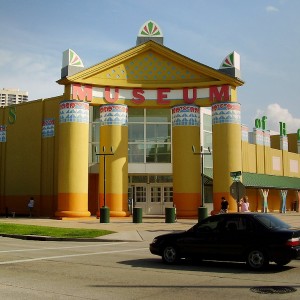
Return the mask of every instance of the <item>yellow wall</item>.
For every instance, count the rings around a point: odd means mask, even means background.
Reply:
[[[11,107],[7,107],[1,110],[1,125],[7,124],[7,138],[6,143],[1,143],[1,195],[5,194],[1,203],[1,211],[3,212],[7,206],[9,212],[14,211],[18,214],[27,214],[27,203],[30,196],[35,197],[35,215],[49,215],[49,209],[53,212],[52,206],[54,201],[55,193],[56,163],[52,161],[57,151],[55,144],[54,138],[46,139],[42,139],[42,122],[45,117],[55,118],[57,123],[58,98],[51,98],[46,101],[40,100],[19,104],[14,106],[15,112],[15,120],[11,113]]]

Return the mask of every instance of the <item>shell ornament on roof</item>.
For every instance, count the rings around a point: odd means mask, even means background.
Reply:
[[[69,65],[81,67],[84,67],[82,60],[80,58],[73,50],[69,49]]]
[[[63,56],[62,67],[70,66],[83,67],[84,67],[82,60],[80,58],[76,52],[71,49],[68,49],[63,52]]]
[[[226,56],[224,60],[222,62],[220,66],[220,69],[229,68],[235,68],[239,70],[240,70],[240,55],[234,51],[233,52]]]
[[[141,26],[138,36],[143,37],[151,37],[149,36],[158,37],[163,37],[163,36],[162,32],[160,28],[156,23],[151,20],[150,20],[146,22]]]

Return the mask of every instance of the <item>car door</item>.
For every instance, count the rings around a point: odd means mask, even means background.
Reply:
[[[218,231],[216,238],[218,245],[216,249],[216,256],[220,259],[239,260],[242,256],[246,247],[249,243],[253,236],[251,228],[251,223],[245,215],[239,214],[241,215],[227,215],[223,223],[223,227]]]
[[[218,243],[217,238],[218,232],[218,228],[222,222],[223,218],[221,215],[217,215],[203,221],[195,225],[192,229],[188,231],[186,235],[179,240],[178,239],[178,243],[182,253],[189,257],[209,258],[213,259],[218,251],[217,252]]]

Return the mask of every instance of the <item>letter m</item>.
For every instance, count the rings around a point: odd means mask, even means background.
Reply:
[[[211,86],[209,89],[209,98],[210,102],[222,102],[229,101],[229,85],[224,85],[219,87],[217,86]]]
[[[92,86],[88,85],[83,85],[76,83],[74,84],[72,84],[72,93],[73,99],[80,100],[84,100],[90,102],[92,101]]]

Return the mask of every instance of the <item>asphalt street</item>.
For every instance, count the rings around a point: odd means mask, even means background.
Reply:
[[[51,241],[24,240],[1,237],[0,241],[0,298],[9,300],[14,299],[113,299],[196,299],[300,299],[300,261],[293,261],[287,267],[279,268],[273,263],[267,270],[260,272],[249,271],[244,264],[223,262],[204,262],[200,264],[193,264],[187,261],[171,266],[163,264],[161,258],[150,254],[148,241],[136,242],[103,242],[99,243],[89,242]],[[260,294],[251,290],[266,287],[272,288],[279,287],[293,289],[293,292],[285,294]]]
[[[184,260],[177,265],[171,266],[163,264],[160,257],[152,255],[149,251],[149,243],[156,235],[167,232],[188,229],[197,221],[187,219],[179,220],[175,223],[165,223],[165,218],[154,216],[150,218],[143,218],[143,223],[133,224],[131,218],[113,219],[107,224],[100,223],[99,219],[93,218],[82,220],[58,220],[31,218],[1,218],[0,222],[79,228],[93,228],[113,230],[117,233],[101,238],[97,238],[92,241],[61,241],[23,240],[14,238],[0,237],[0,299],[113,299],[210,299],[300,299],[300,261],[293,261],[287,266],[279,268],[273,263],[267,270],[260,272],[249,271],[243,263],[216,262],[212,261],[195,264]],[[299,214],[295,214],[277,215],[282,219],[295,226],[300,227]],[[267,290],[267,294],[259,293]]]

